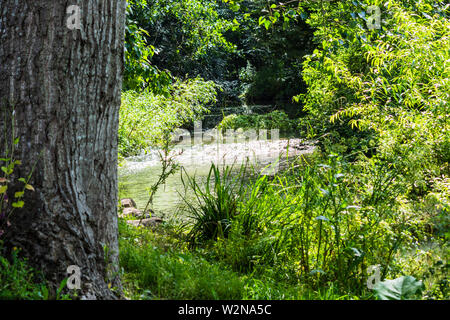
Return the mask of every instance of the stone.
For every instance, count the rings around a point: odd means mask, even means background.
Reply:
[[[157,217],[152,217],[154,218],[142,219],[141,221],[139,220],[128,220],[127,223],[136,227],[140,226],[149,227],[155,227],[163,223],[163,221],[162,219]]]
[[[130,198],[128,198],[120,200],[120,202],[122,206],[122,207],[127,208],[136,208],[137,206],[134,200]]]
[[[128,207],[123,209],[121,215],[120,213],[120,217],[126,217],[131,215],[132,216],[136,217],[140,217],[142,216],[142,212],[139,210],[135,208],[128,208]]]

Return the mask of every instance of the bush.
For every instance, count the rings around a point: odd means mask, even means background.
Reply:
[[[439,176],[442,171],[448,173],[448,146],[450,139],[448,103],[450,99],[450,70],[447,65],[450,55],[447,49],[450,45],[448,9],[442,1],[395,1],[380,4],[383,20],[380,29],[367,30],[367,19],[361,13],[358,17],[354,12],[365,12],[374,1],[342,2],[337,4],[325,3],[323,8],[316,4],[310,6],[311,13],[308,23],[317,29],[315,36],[318,46],[314,53],[305,58],[303,75],[308,87],[308,93],[297,97],[305,103],[305,109],[309,112],[310,124],[318,134],[330,133],[327,137],[335,143],[343,137],[342,145],[353,145],[345,142],[353,138],[356,130],[366,133],[358,147],[367,152],[369,148],[391,162],[396,162],[400,158],[407,159],[410,185],[422,180],[423,185],[431,183],[426,177]],[[349,153],[355,149],[347,148]]]
[[[119,154],[122,156],[129,156],[138,154],[152,146],[159,147],[164,144],[173,132],[179,127],[200,117],[203,113],[208,112],[207,106],[215,101],[216,90],[213,82],[206,82],[200,79],[192,79],[185,82],[178,82],[174,84],[170,96],[156,95],[150,92],[138,93],[131,91],[124,92],[122,95],[122,105],[120,109],[119,138]]]
[[[380,162],[347,163],[339,156],[331,154],[326,161],[310,164],[294,165],[286,172],[277,176],[271,181],[267,176],[263,176],[250,183],[247,189],[240,191],[242,202],[239,206],[238,215],[233,219],[227,239],[217,242],[215,252],[218,258],[225,261],[237,271],[269,274],[277,280],[308,284],[316,289],[334,282],[336,289],[360,295],[366,293],[367,267],[381,264],[384,277],[389,274],[395,255],[404,244],[414,240],[412,233],[422,222],[412,218],[416,213],[407,209],[401,199],[403,189],[401,173]]]
[[[227,116],[217,125],[217,129],[224,131],[228,129],[236,130],[240,128],[246,130],[250,129],[254,129],[258,130],[265,129],[269,130],[274,129],[279,129],[283,133],[291,133],[295,130],[296,126],[296,120],[291,120],[285,112],[276,110],[264,115],[250,114],[252,115],[240,115],[232,114]]]
[[[183,199],[189,216],[193,221],[193,225],[190,229],[188,236],[190,243],[194,246],[198,241],[213,240],[227,237],[234,219],[239,214],[238,209],[242,198],[244,187],[243,179],[246,167],[242,166],[238,174],[233,175],[233,167],[225,167],[222,172],[214,163],[211,167],[206,180],[204,189],[201,187],[195,178],[191,178],[186,173],[185,178],[182,177],[183,184],[188,193],[192,193],[196,196],[194,201]]]

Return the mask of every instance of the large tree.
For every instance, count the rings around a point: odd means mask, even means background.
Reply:
[[[67,268],[73,264],[81,268],[81,295],[104,299],[116,297],[108,287],[121,286],[117,275],[118,265],[117,212],[117,142],[118,120],[122,82],[126,0],[0,0],[0,109],[2,113],[0,130],[11,136],[11,127],[2,115],[14,109],[14,124],[16,136],[20,138],[16,156],[22,160],[18,176],[29,172],[35,164],[31,183],[36,192],[27,192],[24,200],[26,205],[12,214],[5,236],[7,247],[20,247],[35,268],[43,271],[53,290],[68,276]],[[8,190],[10,198],[20,186],[18,182]]]

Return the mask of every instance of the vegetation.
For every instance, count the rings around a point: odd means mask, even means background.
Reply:
[[[123,271],[124,289],[125,295],[131,299],[190,299],[194,300],[245,299],[271,300],[290,299],[349,299],[350,297],[343,295],[339,296],[333,287],[315,292],[310,290],[306,291],[299,285],[282,282],[278,282],[271,278],[261,278],[248,274],[243,274],[232,270],[226,263],[219,261],[208,252],[201,249],[189,249],[186,244],[172,228],[166,227],[156,232],[144,229],[137,229],[128,225],[123,221],[119,223],[121,237],[120,242],[121,253],[120,264]]]
[[[230,5],[227,17],[239,17],[234,20],[236,34],[228,39],[238,38],[235,49],[241,54],[242,39],[251,39],[256,33],[270,35],[273,41],[287,41],[280,34],[288,34],[306,24],[313,30],[315,49],[297,56],[297,65],[306,86],[290,96],[303,107],[302,113],[279,110],[264,114],[228,114],[216,127],[221,130],[278,129],[318,139],[322,152],[310,159],[293,162],[288,169],[274,177],[242,174],[247,170],[220,169],[213,165],[205,182],[185,175],[185,186],[194,197],[185,199],[186,214],[192,218],[178,233],[177,249],[228,271],[234,287],[259,292],[251,285],[261,281],[271,290],[284,292],[286,297],[299,299],[311,293],[310,298],[416,298],[437,299],[448,298],[448,285],[446,271],[448,267],[449,160],[448,107],[449,93],[448,42],[448,7],[438,2],[389,1],[382,4],[375,1],[331,2],[272,3],[262,12],[265,5],[240,1],[226,1]],[[234,90],[242,103],[255,101],[256,92],[275,81],[274,89],[283,82],[275,73],[286,72],[279,63],[275,69],[264,68],[257,70],[247,52],[238,74],[239,89]],[[379,283],[376,291],[369,290],[367,283],[373,266],[379,266],[380,280],[391,279]],[[368,28],[375,22],[369,15],[370,5],[379,5],[384,14],[379,28]],[[431,260],[423,264],[412,261],[422,253]],[[165,66],[181,72],[167,59]],[[265,46],[253,41],[253,51]],[[211,298],[231,298],[225,293]],[[284,289],[271,287],[275,283],[281,283]],[[261,60],[269,61],[272,52]],[[250,296],[237,292],[236,297]],[[219,85],[221,80],[210,76]],[[397,291],[399,287],[412,292]],[[436,247],[426,248],[432,242]],[[260,101],[277,101],[272,98]],[[251,27],[253,31],[243,35]]]
[[[169,96],[159,95],[147,91],[142,93],[131,91],[124,92],[122,96],[122,105],[120,111],[119,136],[119,154],[122,156],[138,155],[150,147],[162,147],[167,141],[171,141],[172,136],[178,128],[199,118],[208,111],[207,106],[216,101],[216,90],[213,82],[206,82],[197,78],[173,84]]]
[[[39,284],[36,278],[34,271],[27,265],[26,261],[19,258],[18,255],[18,249],[14,248],[11,255],[11,262],[3,256],[4,255],[3,248],[0,247],[2,255],[0,257],[0,299],[5,300],[37,300],[48,299],[48,290],[43,284]]]
[[[320,158],[310,163],[297,164],[271,181],[265,176],[256,178],[244,188],[240,184],[233,198],[220,196],[230,183],[222,181],[229,179],[229,169],[225,169],[220,178],[217,169],[213,168],[215,177],[214,188],[201,190],[195,182],[190,184],[192,190],[204,201],[195,210],[189,205],[190,211],[195,213],[190,236],[194,233],[198,239],[214,239],[215,243],[203,242],[205,246],[215,253],[215,258],[227,264],[235,271],[268,276],[277,281],[305,284],[313,291],[332,286],[339,292],[359,296],[371,296],[367,288],[368,270],[370,266],[380,265],[382,278],[393,277],[401,274],[405,265],[401,262],[406,248],[419,248],[428,235],[424,225],[430,218],[416,211],[414,207],[398,197],[402,192],[401,182],[395,184],[388,178],[390,171],[379,172],[380,164],[367,165],[363,162],[351,164],[336,155],[330,155],[326,163],[320,163]],[[431,235],[436,242],[440,244],[445,252],[447,238],[436,235]],[[233,215],[228,215],[225,220],[216,208],[233,208]],[[429,283],[431,290],[447,278],[443,277]],[[211,226],[220,226],[228,232],[211,232]],[[412,242],[417,244],[408,247]]]
[[[146,210],[153,202],[154,194],[179,167],[173,153],[173,135],[178,128],[192,129],[192,123],[211,111],[224,115],[215,125],[218,130],[279,129],[285,134],[317,141],[318,151],[313,156],[288,160],[288,168],[272,176],[259,174],[253,167],[212,165],[205,180],[181,171],[185,191],[182,223],[168,222],[156,228],[134,227],[119,219],[120,264],[125,297],[136,299],[445,299],[449,299],[450,155],[450,36],[449,5],[439,1],[423,0],[296,1],[204,0],[130,1],[127,20],[124,88],[120,113],[119,154],[122,159],[158,150],[163,167],[159,180],[152,186]],[[9,261],[0,256],[0,296],[37,299],[47,297],[43,287],[31,285],[31,272],[14,252]],[[0,178],[0,209],[3,215],[8,177],[18,163],[7,155],[1,160],[5,178]],[[244,114],[237,111],[240,107],[257,103],[273,105],[269,112]],[[24,178],[24,191],[16,194],[18,207],[22,193],[33,189]],[[0,216],[0,236],[5,229]]]
[[[260,130],[263,129],[269,130],[274,129],[279,129],[283,133],[290,133],[294,132],[297,127],[297,121],[289,119],[288,115],[285,112],[276,110],[266,114],[258,115],[260,114],[240,115],[232,114],[224,117],[222,121],[217,125],[217,128],[224,131],[228,129],[238,130],[239,129],[247,130],[252,129]]]
[[[0,182],[0,242],[5,232],[7,232],[9,225],[9,220],[14,213],[15,210],[23,207],[24,203],[23,199],[25,192],[31,192],[35,190],[29,183],[33,171],[26,177],[21,177],[17,175],[18,167],[22,164],[20,160],[15,158],[15,150],[19,143],[20,138],[15,136],[14,131],[14,110],[12,109],[4,112],[5,122],[8,122],[10,127],[12,128],[12,134],[9,140],[5,130],[3,143],[4,153],[0,154],[0,167],[1,171]],[[14,190],[14,197],[10,199],[8,196],[8,191],[14,180],[17,180],[20,184],[21,188],[18,190]]]

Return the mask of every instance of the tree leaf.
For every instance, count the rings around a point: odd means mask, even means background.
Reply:
[[[15,198],[19,198],[23,197],[24,193],[23,191],[19,192],[16,192],[15,194]]]
[[[25,187],[26,189],[31,191],[35,191],[34,187],[32,185],[28,184],[26,184]]]
[[[377,284],[374,288],[375,293],[378,298],[382,300],[404,300],[413,299],[416,295],[420,293],[424,287],[422,281],[417,280],[411,276],[405,276],[392,280],[386,280]]]
[[[17,208],[23,208],[24,204],[24,203],[23,201],[20,201],[12,203],[12,207]]]
[[[321,269],[315,269],[311,271],[310,272],[309,274],[311,275],[320,274],[326,274],[326,272]]]

